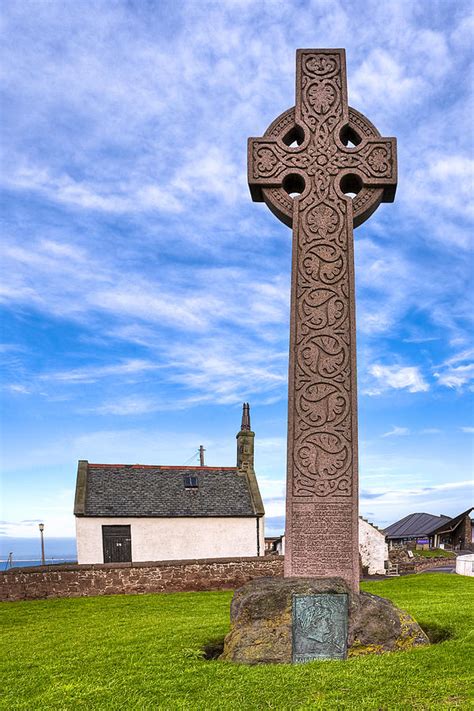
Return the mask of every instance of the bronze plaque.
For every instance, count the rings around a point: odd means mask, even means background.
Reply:
[[[348,609],[348,596],[344,594],[315,594],[311,595],[293,595],[292,636],[293,662],[305,662],[317,659],[345,659],[347,655]]]

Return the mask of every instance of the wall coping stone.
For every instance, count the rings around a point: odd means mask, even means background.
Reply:
[[[2,574],[10,575],[15,574],[76,571],[117,569],[122,568],[134,568],[161,567],[222,564],[252,562],[284,561],[284,556],[276,555],[272,556],[261,556],[214,558],[186,559],[177,559],[158,561],[145,561],[114,563],[90,564],[66,564],[36,566],[16,567],[0,572]]]

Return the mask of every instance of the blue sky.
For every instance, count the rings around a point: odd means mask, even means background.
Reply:
[[[281,531],[284,509],[287,368],[291,232],[261,204],[252,204],[246,182],[246,143],[293,103],[296,47],[346,47],[350,105],[366,114],[383,135],[398,138],[399,184],[395,205],[384,205],[355,232],[357,299],[361,513],[383,526],[415,510],[454,515],[471,505],[474,366],[472,255],[472,81],[473,17],[470,3],[459,0],[267,2],[242,1],[40,2],[25,0],[3,4],[2,152],[3,314],[3,535],[31,537],[43,519],[49,536],[74,535],[72,510],[77,461],[183,464],[204,444],[208,464],[233,465],[242,401],[249,401],[256,438],[256,467],[267,511],[269,533]]]

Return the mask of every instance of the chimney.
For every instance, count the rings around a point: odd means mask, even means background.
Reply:
[[[254,470],[254,442],[255,434],[251,431],[250,418],[250,408],[249,403],[244,403],[243,406],[241,426],[241,430],[237,435],[237,468],[244,470]]]
[[[244,403],[243,406],[242,418],[241,427],[241,431],[251,431],[250,420],[250,410],[249,403]]]

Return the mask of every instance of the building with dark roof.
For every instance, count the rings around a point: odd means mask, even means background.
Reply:
[[[473,508],[454,518],[442,515],[438,516],[426,513],[413,513],[390,525],[384,531],[390,548],[411,544],[422,545],[428,547],[437,547],[441,544],[448,544],[458,548],[462,537],[463,547],[470,549],[471,527],[469,515]],[[453,535],[459,539],[452,543]],[[462,525],[464,534],[460,535]],[[469,528],[469,535],[464,532]],[[469,519],[469,525],[465,522]]]
[[[433,532],[434,540],[434,546],[438,547],[442,546],[454,549],[465,550],[474,550],[474,535],[473,522],[470,515],[474,507],[472,507],[457,516],[442,524]]]
[[[82,459],[78,464],[75,505],[77,551],[79,563],[133,562],[146,561],[264,555],[264,510],[254,469],[254,434],[250,428],[249,405],[244,404],[241,429],[237,436],[237,467],[127,465],[123,464],[94,464]]]

